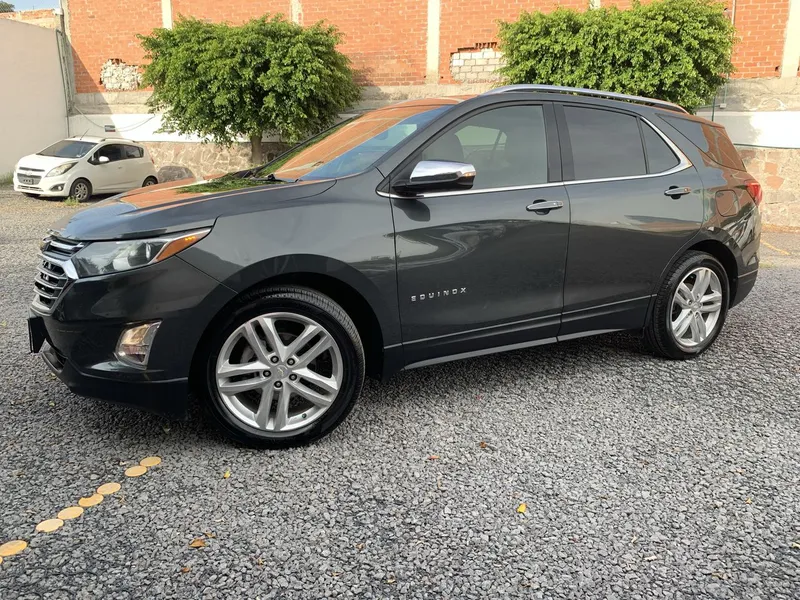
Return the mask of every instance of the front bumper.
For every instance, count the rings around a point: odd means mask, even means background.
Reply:
[[[30,307],[31,331],[40,331],[47,344],[41,353],[48,366],[74,393],[126,405],[177,418],[185,418],[188,407],[188,382],[195,351],[207,326],[223,306],[236,294],[175,255],[155,265],[117,274],[70,281],[50,311],[45,311],[35,305]],[[136,368],[118,360],[114,352],[122,331],[132,325],[155,320],[161,321],[146,368]]]
[[[69,172],[59,176],[49,177],[42,177],[38,174],[15,171],[13,178],[14,191],[25,193],[34,194],[44,197],[68,197],[70,188],[72,180]],[[32,179],[33,183],[22,183],[19,177]]]

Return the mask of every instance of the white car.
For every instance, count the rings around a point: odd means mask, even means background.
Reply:
[[[71,197],[79,201],[87,200],[93,193],[104,194],[118,193],[158,183],[155,166],[146,149],[135,142],[122,139],[110,139],[81,137],[64,139],[35,154],[23,157],[15,168],[13,181],[15,191],[34,197]]]

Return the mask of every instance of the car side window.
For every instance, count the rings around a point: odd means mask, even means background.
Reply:
[[[125,158],[129,159],[142,158],[144,154],[143,149],[139,147],[127,145],[124,146],[125,152]]]
[[[542,184],[548,181],[548,160],[543,107],[539,105],[521,105],[491,109],[468,118],[436,139],[422,151],[419,160],[436,160],[460,162],[472,164],[477,171],[472,190]]]
[[[574,168],[574,176],[576,180],[586,180],[643,175],[647,174],[646,163],[638,119],[634,116],[607,110],[570,106],[565,106],[564,109],[572,152]]]
[[[647,164],[649,173],[662,173],[677,166],[680,162],[678,158],[659,134],[654,131],[646,122],[641,123],[643,137],[646,151]]]
[[[109,159],[109,162],[113,162],[125,159],[124,148],[122,144],[110,144],[100,148],[96,153],[95,158],[96,162],[100,157],[105,156]]]

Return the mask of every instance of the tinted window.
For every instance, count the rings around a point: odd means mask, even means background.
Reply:
[[[110,162],[121,160],[125,157],[124,146],[120,144],[110,144],[99,149],[96,153],[96,160],[103,156],[107,157]]]
[[[690,120],[674,117],[661,116],[665,121],[674,127],[712,160],[721,165],[740,170],[744,170],[743,163],[737,151],[725,132],[724,128]]]
[[[470,163],[476,167],[476,177],[472,189],[485,189],[501,187],[542,184],[548,182],[548,162],[543,107],[530,105],[500,108],[487,111],[471,117],[435,140],[421,154],[420,160],[441,160]]]
[[[638,123],[636,117],[606,110],[565,106],[564,108],[573,155],[575,180],[633,176],[646,174],[645,158]]]
[[[39,155],[63,158],[80,158],[86,155],[97,143],[77,140],[63,140],[54,144],[38,153]]]
[[[129,159],[136,158],[141,158],[145,155],[143,149],[139,147],[126,145],[124,146],[125,152],[125,157]]]
[[[643,122],[642,125],[642,131],[646,150],[649,173],[662,173],[678,165],[680,161],[675,155],[667,144],[650,126]]]

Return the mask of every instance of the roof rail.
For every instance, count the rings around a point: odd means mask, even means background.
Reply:
[[[665,109],[688,114],[687,110],[680,106],[671,102],[650,98],[613,92],[561,86],[538,84],[519,84],[504,86],[490,90],[480,95],[489,95],[510,92],[538,92],[561,93],[573,94],[585,96],[606,98],[650,105]]]

